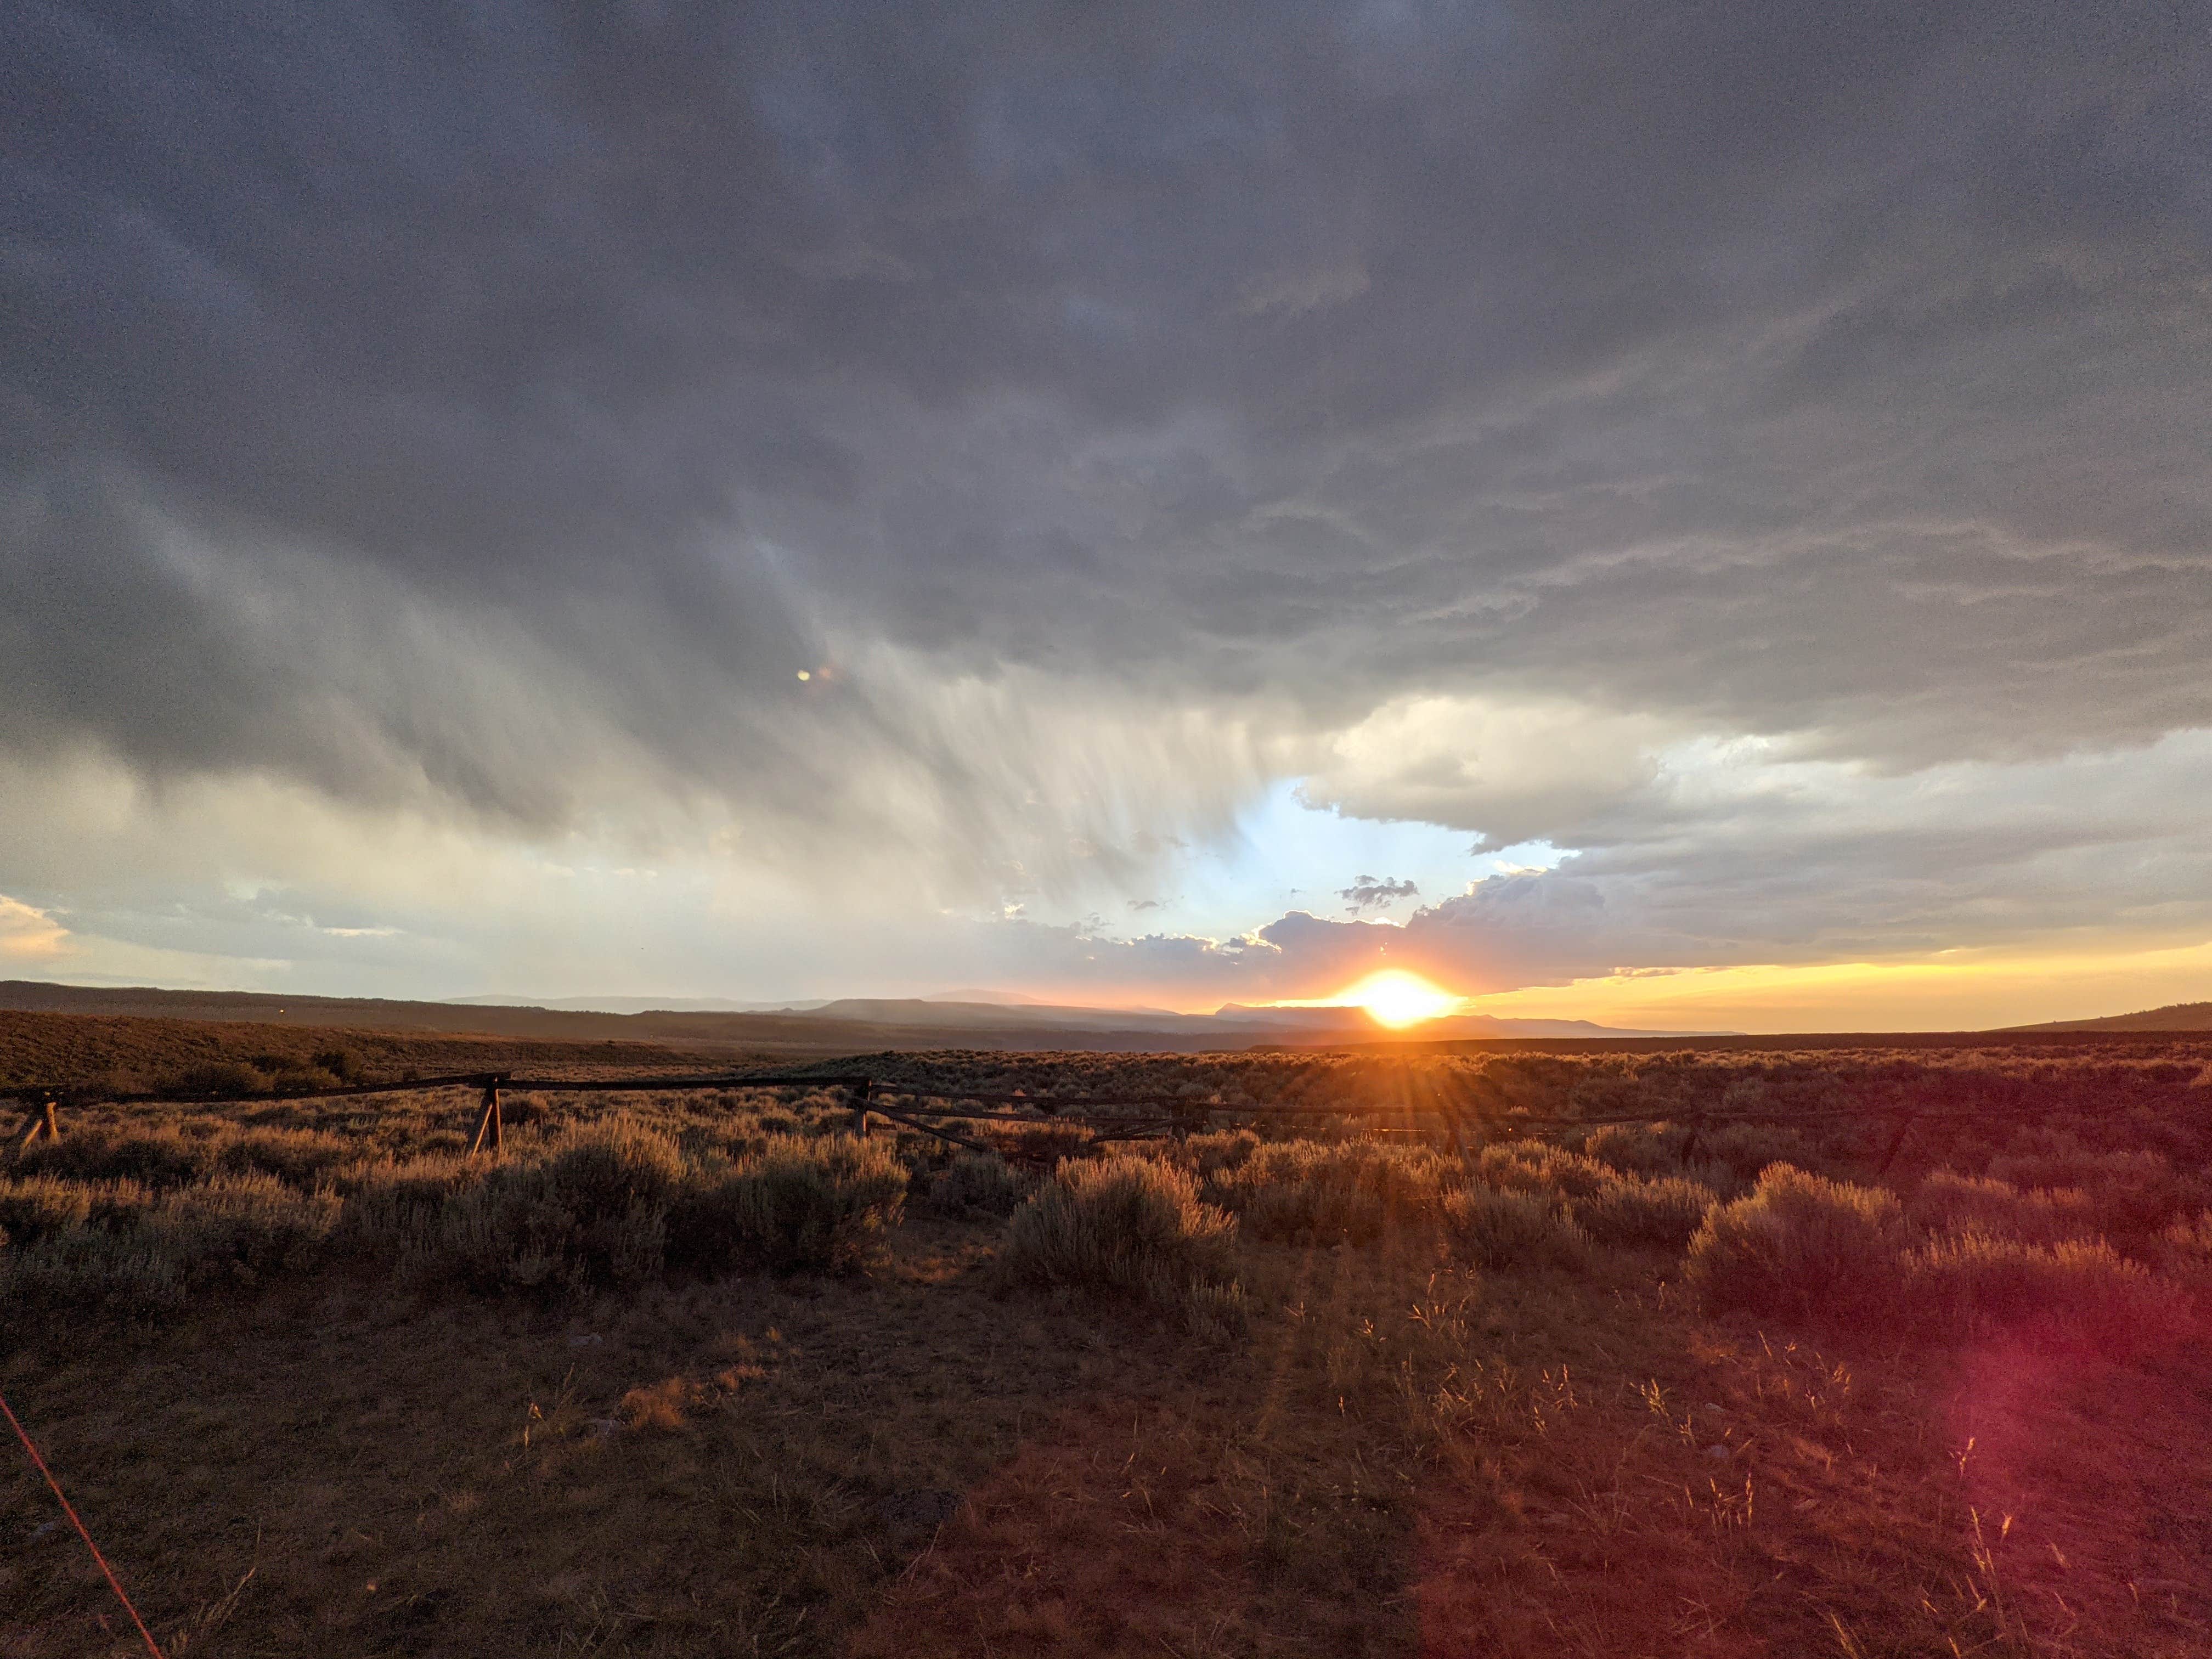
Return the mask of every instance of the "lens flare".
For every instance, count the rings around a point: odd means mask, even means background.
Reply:
[[[1340,994],[1336,1001],[1362,1007],[1379,1024],[1390,1029],[1402,1029],[1455,1011],[1464,1000],[1449,993],[1418,975],[1400,969],[1375,972]]]

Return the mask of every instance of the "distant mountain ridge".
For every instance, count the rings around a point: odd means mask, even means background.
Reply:
[[[1406,1030],[1403,1035],[1425,1041],[1493,1037],[1574,1037],[1577,1038],[1652,1037],[1739,1035],[1732,1032],[1612,1028],[1582,1020],[1505,1018],[1476,1014],[1444,1015]],[[1279,1007],[1224,1004],[1213,1018],[1227,1023],[1260,1024],[1273,1029],[1290,1028],[1363,1032],[1371,1037],[1378,1029],[1362,1009],[1351,1006]]]
[[[1282,1006],[1224,1004],[1212,1014],[1187,1014],[1148,1008],[1106,1008],[1027,1002],[1012,1004],[960,1002],[935,997],[924,999],[840,999],[807,1010],[812,1017],[921,1027],[959,1028],[980,1024],[1012,1024],[1071,1031],[1156,1031],[1165,1035],[1263,1033],[1278,1039],[1285,1035],[1317,1038],[1348,1036],[1362,1041],[1387,1040],[1391,1034],[1357,1005]],[[1513,1019],[1482,1015],[1454,1015],[1424,1022],[1416,1030],[1422,1039],[1534,1036],[1589,1037],[1729,1035],[1610,1028],[1580,1020]]]
[[[2024,1032],[2104,1031],[2212,1031],[2212,1001],[2172,1005],[2127,1014],[2080,1020],[2043,1023],[2004,1029]]]
[[[1485,1016],[1449,1016],[1399,1033],[1384,1030],[1358,1007],[1255,1007],[1229,1003],[1212,1014],[1184,1014],[1154,1009],[1106,1009],[1024,1002],[851,998],[821,1003],[720,1006],[704,1000],[608,998],[529,1004],[489,996],[449,1001],[427,1001],[0,981],[0,1009],[623,1042],[676,1042],[761,1051],[842,1053],[951,1048],[1203,1051],[1285,1044],[1377,1043],[1401,1040],[1652,1037],[1698,1034],[1619,1030],[1578,1021],[1510,1020]]]
[[[723,999],[684,999],[609,996],[547,999],[507,994],[490,994],[440,1000],[446,1006],[537,1008],[559,1012],[629,1014],[652,1012],[693,1013],[708,1012],[751,1013],[792,1013],[812,1011],[823,1006],[823,1000],[744,1001]]]

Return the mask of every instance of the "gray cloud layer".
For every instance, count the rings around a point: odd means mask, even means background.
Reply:
[[[671,800],[738,823],[763,858],[900,842],[959,893],[1013,896],[1102,871],[1140,891],[1153,847],[1221,823],[1269,770],[1310,771],[1342,810],[1593,848],[1574,879],[1638,883],[1662,909],[1802,867],[1811,831],[1720,817],[1652,781],[1655,744],[1767,733],[1788,757],[1885,774],[2142,745],[2211,720],[2212,31],[2200,6],[1224,7],[356,7],[281,29],[251,9],[24,5],[6,21],[0,235],[0,744],[21,757],[100,748],[150,778],[273,772],[363,806],[425,804],[532,835]],[[1419,696],[1537,710],[1578,762],[1556,777],[1487,717],[1437,729],[1422,765],[1330,761],[1332,738]],[[1838,830],[1822,857],[2010,870],[2012,830],[1905,817]],[[1978,890],[1976,873],[1914,913],[1917,938]]]

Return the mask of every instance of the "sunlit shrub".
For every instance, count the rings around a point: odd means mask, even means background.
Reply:
[[[2098,1217],[2087,1194],[2073,1188],[2021,1190],[1994,1178],[1963,1176],[1948,1170],[1938,1170],[1927,1176],[1905,1205],[1907,1218],[1916,1228],[1933,1233],[1977,1233],[2042,1244],[2093,1237],[2098,1232]]]
[[[1240,1301],[1233,1293],[1236,1218],[1200,1200],[1193,1176],[1164,1162],[1126,1156],[1066,1162],[1011,1217],[1001,1261],[1015,1279],[1127,1295],[1216,1322]]]
[[[224,1120],[203,1115],[149,1128],[127,1128],[101,1124],[75,1128],[57,1141],[40,1140],[26,1149],[19,1166],[22,1172],[81,1182],[131,1180],[154,1188],[183,1187],[219,1173],[269,1173],[295,1186],[310,1188],[330,1182],[338,1170],[361,1158],[361,1143],[325,1131],[258,1124],[243,1128]]]
[[[2102,1240],[2066,1240],[2048,1247],[1972,1231],[1938,1237],[1910,1254],[1905,1260],[1905,1287],[1912,1322],[1930,1336],[1960,1338],[1991,1325],[2046,1324],[2124,1345],[2154,1340],[2179,1326],[2184,1312],[2176,1287],[2154,1279],[2141,1264],[2125,1260]]]
[[[76,1316],[100,1312],[146,1316],[180,1307],[199,1289],[253,1282],[268,1274],[308,1267],[336,1224],[340,1201],[331,1194],[302,1194],[267,1174],[227,1175],[156,1195],[122,1182],[83,1188],[64,1206],[43,1204],[40,1219],[52,1224],[67,1212],[67,1224],[49,1227],[27,1247],[9,1249],[0,1273],[0,1304],[17,1312]]]
[[[1613,1181],[1587,1198],[1571,1200],[1568,1207],[1573,1219],[1596,1243],[1617,1247],[1644,1248],[1679,1253],[1686,1248],[1718,1196],[1710,1188],[1677,1176],[1645,1181],[1628,1177]]]
[[[665,1138],[617,1123],[572,1132],[538,1159],[504,1163],[475,1185],[446,1198],[434,1218],[403,1240],[403,1272],[416,1283],[450,1279],[482,1291],[575,1289],[634,1285],[659,1272],[665,1260],[668,1205],[684,1179],[682,1157]]]
[[[845,1136],[777,1137],[759,1152],[726,1166],[700,1168],[678,1198],[670,1216],[671,1254],[679,1263],[714,1271],[750,1260],[780,1271],[846,1269],[861,1264],[875,1249],[884,1230],[899,1218],[910,1176],[889,1140]]]
[[[225,1274],[247,1281],[268,1273],[306,1268],[337,1224],[341,1202],[333,1193],[301,1193],[271,1175],[254,1172],[219,1174],[201,1183],[166,1194],[136,1221],[135,1231],[167,1234],[176,1255],[195,1277]]]
[[[1182,1143],[1182,1161],[1203,1180],[1241,1167],[1263,1143],[1258,1134],[1248,1128],[1188,1135]]]
[[[174,1125],[151,1130],[126,1130],[104,1127],[75,1127],[58,1140],[40,1140],[24,1150],[17,1166],[22,1173],[46,1175],[73,1181],[132,1180],[150,1187],[181,1186],[204,1177],[216,1170],[222,1133],[190,1134]]]
[[[1668,1175],[1679,1172],[1688,1130],[1675,1124],[1608,1124],[1592,1132],[1583,1139],[1583,1154],[1622,1172],[1646,1176]]]
[[[2147,1151],[2083,1152],[2034,1155],[2006,1154],[1990,1160],[1989,1176],[2021,1188],[2075,1188],[2083,1194],[2096,1232],[2114,1239],[2154,1237],[2173,1221],[2212,1205],[2212,1185],[2203,1176],[2183,1173],[2158,1152]]]
[[[1444,1167],[1439,1154],[1426,1147],[1386,1146],[1368,1139],[1326,1143],[1302,1140],[1259,1143],[1235,1164],[1215,1171],[1205,1188],[1206,1197],[1237,1215],[1255,1237],[1272,1241],[1304,1243],[1365,1243],[1377,1237],[1391,1224],[1403,1224],[1435,1206]]]
[[[667,1138],[617,1120],[607,1125],[573,1130],[556,1143],[539,1166],[556,1200],[586,1221],[646,1209],[665,1208],[685,1179],[685,1170],[680,1152]]]
[[[364,1160],[343,1165],[331,1175],[332,1188],[344,1200],[337,1231],[341,1249],[348,1253],[398,1255],[423,1250],[447,1199],[483,1179],[487,1167],[457,1156],[432,1154],[408,1158]]]
[[[310,1188],[327,1183],[339,1169],[358,1158],[358,1147],[339,1136],[319,1131],[256,1127],[222,1139],[211,1149],[215,1167],[229,1171],[268,1173],[294,1186]]]
[[[1750,1195],[1711,1209],[1690,1243],[1686,1276],[1716,1308],[1739,1308],[1757,1313],[1849,1322],[1875,1319],[1896,1305],[1903,1278],[1899,1257],[1907,1237],[1903,1211],[1894,1194],[1823,1179],[1785,1164],[1765,1170]]]
[[[1581,1267],[1589,1260],[1590,1240],[1555,1198],[1539,1192],[1475,1185],[1447,1193],[1441,1206],[1448,1236],[1458,1254],[1481,1265],[1493,1267]]]
[[[343,1165],[332,1173],[329,1184],[346,1200],[368,1203],[387,1200],[399,1203],[438,1202],[462,1187],[479,1181],[492,1166],[487,1162],[440,1153],[398,1158],[361,1158]]]
[[[1476,1158],[1474,1172],[1477,1180],[1499,1189],[1577,1198],[1593,1197],[1616,1176],[1616,1171],[1597,1159],[1541,1141],[1526,1139],[1484,1146]]]

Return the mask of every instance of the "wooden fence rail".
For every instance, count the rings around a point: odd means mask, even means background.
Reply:
[[[854,1133],[866,1134],[871,1117],[879,1116],[963,1147],[987,1152],[983,1144],[939,1126],[945,1120],[1056,1125],[1089,1129],[1095,1142],[1187,1134],[1219,1119],[1248,1122],[1315,1117],[1365,1118],[1438,1125],[1463,1158],[1468,1151],[1468,1131],[1583,1129],[1644,1123],[1683,1124],[1690,1129],[1690,1149],[1706,1133],[1735,1123],[1791,1124],[1847,1120],[1894,1123],[1876,1170],[1888,1170],[1916,1122],[2006,1121],[2064,1115],[2081,1108],[2056,1106],[2040,1111],[1950,1109],[1899,1104],[1808,1110],[1784,1107],[1568,1115],[1480,1112],[1473,1100],[1437,1100],[1400,1109],[1303,1103],[1228,1102],[1175,1095],[1111,1097],[1038,1095],[976,1090],[848,1073],[735,1073],[589,1079],[523,1077],[507,1072],[481,1072],[246,1095],[166,1092],[98,1094],[67,1087],[0,1087],[0,1100],[13,1099],[25,1114],[13,1139],[19,1154],[40,1139],[59,1139],[61,1110],[93,1105],[209,1104],[343,1099],[453,1088],[480,1091],[470,1153],[500,1150],[503,1140],[502,1093],[658,1092],[798,1088],[844,1090],[853,1097]]]

